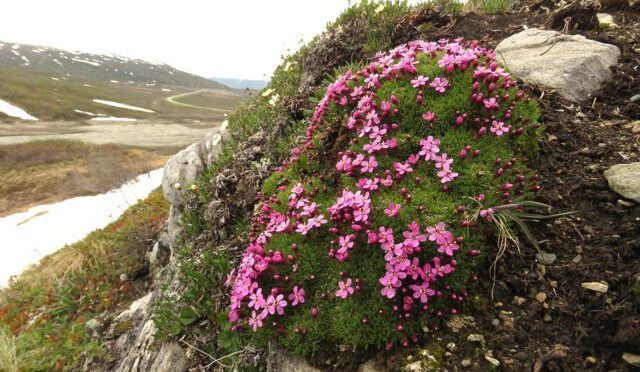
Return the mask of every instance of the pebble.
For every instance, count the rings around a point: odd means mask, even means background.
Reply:
[[[448,350],[453,353],[454,352],[456,351],[457,347],[457,345],[453,342],[449,342],[446,346],[447,350]]]
[[[544,321],[547,322],[551,322],[552,320],[552,319],[551,315],[547,314],[545,314],[543,318]]]
[[[445,354],[444,354],[446,358],[450,358],[454,355],[450,352],[449,351],[445,352]]]
[[[621,199],[619,199],[618,201],[617,199],[617,204],[624,207],[631,207],[635,206],[635,202],[634,204],[633,202]]]
[[[540,253],[536,254],[536,257],[538,261],[542,264],[546,265],[550,265],[554,263],[556,259],[556,255],[552,253],[544,252],[546,251],[541,251]]]
[[[485,359],[491,364],[496,367],[497,367],[500,365],[500,361],[492,356],[488,355],[485,355]]]
[[[625,352],[622,357],[624,361],[633,366],[636,367],[640,368],[640,355],[633,354],[631,353]]]
[[[500,324],[500,320],[496,318],[495,317],[492,321],[492,325],[495,326],[501,325]]]
[[[522,297],[516,296],[514,296],[514,303],[518,304],[516,305],[521,305],[525,303],[526,301],[526,299]]]
[[[540,292],[535,295],[535,300],[540,303],[544,303],[545,302],[547,298],[547,294],[543,292]]]
[[[605,282],[585,282],[581,284],[582,288],[602,293],[606,293],[608,290],[608,284]]]
[[[640,100],[640,94],[637,94],[630,97],[630,102],[634,102]]]
[[[461,362],[462,367],[466,367],[464,368],[470,367],[472,363],[470,359],[463,359]]]
[[[101,325],[100,321],[94,318],[93,318],[86,322],[86,326],[89,330],[94,331],[98,329]]]
[[[589,356],[585,358],[585,361],[589,364],[596,364],[597,361],[595,357],[591,356]]]
[[[484,341],[485,340],[483,335],[479,334],[470,334],[467,339],[468,341],[473,342],[479,342],[483,343]]]

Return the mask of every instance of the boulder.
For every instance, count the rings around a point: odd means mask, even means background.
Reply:
[[[618,164],[611,167],[604,172],[604,177],[607,179],[609,186],[612,190],[626,198],[631,199],[640,204],[640,162],[634,162],[636,163],[622,164]]]
[[[568,35],[555,31],[550,31],[531,28],[516,34],[502,41],[496,48],[496,58],[507,67],[512,74],[526,83],[545,88],[555,89],[561,96],[575,102],[585,102],[599,89],[604,82],[613,76],[612,67],[616,67],[621,53],[619,49],[615,46],[594,41],[579,35]]]
[[[164,172],[162,182],[163,193],[166,200],[173,206],[181,206],[183,203],[183,193],[204,171],[205,165],[201,157],[201,143],[197,142],[182,150],[169,159],[164,168]]]

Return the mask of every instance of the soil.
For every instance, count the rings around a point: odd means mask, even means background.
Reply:
[[[495,288],[494,299],[473,315],[476,323],[457,336],[441,331],[444,344],[455,341],[457,349],[444,363],[448,369],[460,369],[465,358],[471,360],[471,370],[486,370],[491,366],[483,356],[490,348],[494,357],[501,361],[500,369],[518,371],[627,370],[631,367],[621,359],[622,352],[640,353],[640,294],[636,292],[640,281],[640,206],[621,197],[609,189],[602,174],[610,165],[640,161],[640,133],[633,133],[634,121],[640,120],[640,101],[630,102],[630,97],[640,92],[640,13],[621,9],[602,10],[612,15],[620,27],[599,31],[569,30],[596,40],[616,45],[623,51],[622,58],[613,78],[588,104],[581,106],[565,101],[552,92],[529,88],[530,94],[540,98],[542,121],[547,128],[540,155],[533,163],[544,179],[538,200],[554,207],[554,212],[576,212],[572,215],[530,226],[544,250],[557,256],[553,264],[543,265],[537,262],[534,248],[524,243],[520,254],[512,251],[502,260]],[[468,39],[479,39],[491,47],[506,37],[523,29],[522,25],[545,28],[546,12],[539,12],[499,15],[458,15],[450,28],[434,30],[429,36],[462,36]],[[606,281],[609,286],[608,293],[602,294],[582,288],[580,283]],[[466,339],[470,333],[482,334],[486,341],[485,349]],[[547,298],[541,303],[534,298],[543,292]],[[516,296],[526,300],[520,306]],[[486,272],[483,280],[492,281]]]

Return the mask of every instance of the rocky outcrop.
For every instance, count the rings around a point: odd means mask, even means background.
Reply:
[[[626,198],[633,200],[638,203],[640,203],[640,162],[634,162],[636,163],[622,164],[618,164],[611,167],[604,172],[604,176],[607,180],[610,188],[614,191]]]
[[[583,102],[589,99],[601,86],[604,82],[614,76],[611,68],[618,65],[618,59],[621,54],[620,50],[615,46],[591,40],[579,35],[568,35],[555,31],[540,30],[532,28],[513,35],[499,43],[496,49],[497,59],[505,65],[513,75],[527,83],[541,87],[555,89],[563,97],[575,102]]]
[[[184,193],[218,157],[222,149],[222,143],[229,137],[226,120],[220,128],[173,156],[165,165],[162,185],[164,196],[170,206],[170,214],[166,232],[161,233],[157,241],[147,253],[147,257],[151,269],[154,274],[154,285],[149,293],[135,301],[124,311],[114,318],[104,336],[117,364],[107,369],[122,372],[139,372],[186,371],[188,366],[187,356],[182,347],[175,341],[157,343],[155,337],[157,328],[152,318],[154,304],[161,292],[161,283],[165,294],[179,294],[181,283],[174,275],[177,269],[174,252],[176,240],[180,230],[180,221],[184,207]],[[85,370],[96,370],[95,366],[88,365]]]
[[[180,229],[179,223],[183,211],[184,203],[183,195],[202,174],[206,168],[213,163],[220,153],[222,148],[221,143],[229,138],[229,134],[227,128],[228,122],[225,120],[217,131],[212,132],[199,141],[182,150],[169,159],[164,168],[164,172],[162,182],[163,195],[170,205],[169,219],[167,228],[168,232],[168,240],[170,248],[174,250],[175,239],[179,235]]]

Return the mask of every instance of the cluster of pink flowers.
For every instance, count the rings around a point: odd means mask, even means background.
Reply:
[[[337,153],[336,172],[356,179],[356,190],[344,187],[331,206],[321,206],[312,200],[314,193],[306,191],[301,182],[292,187],[285,207],[276,195],[266,198],[254,218],[248,246],[238,267],[230,273],[227,284],[231,289],[229,318],[236,327],[246,324],[255,331],[266,323],[265,318],[282,316],[291,308],[306,304],[305,288],[294,280],[301,264],[296,254],[297,245],[292,244],[292,255],[269,249],[269,243],[277,233],[302,237],[322,231],[334,235],[327,255],[339,262],[349,259],[349,254],[364,240],[381,248],[384,253],[385,271],[379,279],[380,294],[391,301],[399,301],[406,316],[413,310],[426,311],[430,297],[441,296],[448,287],[444,278],[456,272],[457,261],[454,256],[461,253],[462,238],[454,236],[443,221],[422,228],[415,220],[396,237],[391,227],[376,226],[372,218],[372,199],[380,189],[391,187],[424,165],[432,166],[444,189],[460,175],[454,171],[454,159],[440,148],[441,140],[430,135],[416,143],[418,151],[384,169],[382,160],[398,148],[398,141],[393,134],[399,130],[399,100],[394,95],[380,97],[377,91],[385,82],[409,76],[418,104],[423,105],[425,94],[437,95],[446,94],[454,80],[448,76],[457,70],[473,69],[472,101],[475,107],[473,112],[455,114],[453,118],[439,117],[427,107],[421,110],[424,127],[449,123],[456,127],[467,125],[480,137],[488,132],[498,136],[522,133],[508,125],[515,102],[523,96],[510,97],[497,90],[514,87],[515,81],[493,61],[494,54],[473,42],[464,44],[458,39],[453,42],[442,40],[435,42],[415,41],[378,55],[370,65],[356,72],[348,71],[329,86],[324,97],[316,106],[303,143],[293,150],[281,170],[313,151],[313,135],[324,123],[325,117],[332,104],[352,108],[345,125],[358,145],[357,149]],[[341,277],[336,279],[335,297],[347,299],[360,291],[359,279]],[[430,77],[417,74],[418,58],[422,53],[437,60],[443,76]],[[384,215],[398,219],[401,204],[385,204]],[[468,146],[460,150],[460,159],[467,159],[467,153],[477,156],[480,152]],[[277,282],[270,289],[260,285],[263,277]],[[493,209],[480,211],[482,217],[490,219]],[[451,299],[461,301],[466,294],[452,294]],[[286,190],[286,186],[281,184],[280,191]]]
[[[437,251],[447,257],[451,257],[460,250],[459,246],[452,233],[447,230],[445,224],[441,222],[434,227],[427,227],[426,234],[422,232],[417,222],[414,221],[408,226],[408,230],[402,232],[403,241],[396,243],[392,228],[380,227],[377,233],[373,231],[367,231],[369,244],[377,243],[385,253],[386,267],[385,275],[378,280],[382,288],[381,294],[390,299],[395,297],[399,288],[408,285],[414,292],[413,297],[420,300],[421,304],[427,304],[429,296],[434,296],[437,292],[430,287],[436,282],[439,277],[443,277],[454,272],[456,263],[455,259],[444,265],[441,264],[441,258],[437,256],[433,257],[430,262],[422,263],[419,254],[425,249],[424,245],[427,240],[434,242],[438,245]],[[409,311],[412,307],[413,301],[405,301],[405,310]]]

